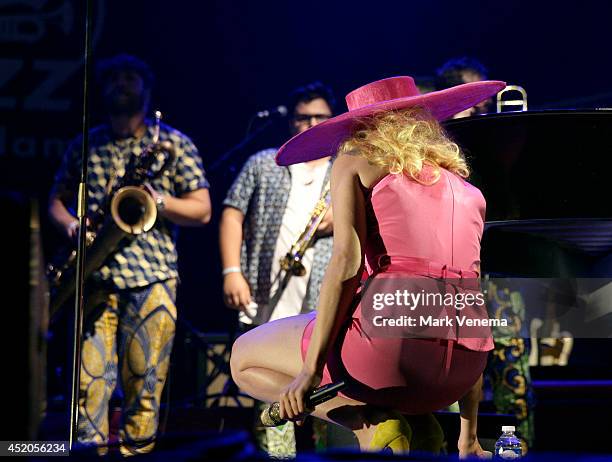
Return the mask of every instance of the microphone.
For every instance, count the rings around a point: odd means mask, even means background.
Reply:
[[[288,111],[287,110],[286,106],[282,105],[277,106],[277,107],[267,110],[260,111],[256,113],[256,117],[259,118],[265,118],[275,116],[284,117],[286,116]]]
[[[307,408],[313,408],[322,403],[336,396],[338,392],[346,388],[346,384],[343,380],[338,382],[332,383],[313,390],[305,400],[305,404]],[[268,405],[262,412],[260,416],[260,420],[263,425],[267,427],[275,427],[286,423],[286,420],[280,418],[280,402],[275,402]]]

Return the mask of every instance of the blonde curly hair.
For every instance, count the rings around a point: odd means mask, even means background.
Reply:
[[[423,109],[414,107],[408,109],[384,112],[357,120],[351,136],[342,143],[338,152],[343,153],[353,152],[366,158],[371,164],[386,168],[393,174],[404,173],[420,183],[419,174],[426,163],[435,168],[432,184],[439,180],[441,167],[464,178],[468,177],[470,172],[465,159],[458,145],[449,139],[440,124]]]

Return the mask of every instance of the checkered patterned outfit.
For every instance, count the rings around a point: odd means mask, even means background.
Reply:
[[[159,218],[151,231],[139,235],[112,255],[99,270],[91,276],[94,281],[118,289],[143,287],[155,282],[178,277],[177,256],[174,239],[174,227],[165,220]],[[88,216],[98,222],[104,219],[110,197],[121,185],[121,179],[136,157],[141,154],[153,139],[153,127],[149,122],[145,136],[141,138],[114,139],[109,126],[105,125],[93,129],[90,134],[90,150],[88,158]],[[176,149],[176,160],[164,174],[149,183],[156,191],[178,197],[185,193],[209,187],[197,149],[190,139],[178,131],[162,123],[160,131],[160,141],[169,140]],[[80,155],[81,139],[77,138],[69,147],[55,180],[55,188],[58,192],[69,191],[77,191],[80,174]],[[152,171],[161,169],[161,161],[152,165]]]
[[[118,250],[107,258],[102,267],[92,275],[87,284],[86,305],[90,316],[86,319],[83,339],[79,402],[78,440],[83,443],[106,444],[109,436],[108,410],[110,398],[119,380],[123,395],[122,422],[120,431],[121,451],[124,455],[148,452],[152,449],[158,426],[161,395],[166,378],[175,330],[176,312],[176,283],[178,275],[174,227],[159,216],[153,229],[121,243]],[[141,138],[114,139],[109,126],[100,126],[90,131],[88,163],[88,216],[96,223],[103,223],[113,193],[121,187],[122,178],[135,160],[153,140],[153,125],[148,121],[145,135]],[[169,140],[174,146],[176,158],[163,175],[149,182],[157,192],[177,197],[208,186],[197,149],[189,138],[169,126],[161,124],[159,141]],[[75,192],[79,181],[81,140],[77,139],[70,146],[56,177],[54,193]],[[151,167],[153,171],[160,170],[162,159]]]
[[[248,159],[229,191],[223,205],[239,209],[245,216],[241,254],[242,271],[249,283],[254,300],[261,308],[267,305],[270,299],[272,262],[284,214],[291,189],[291,176],[288,168],[278,166],[275,161],[276,149],[266,149],[255,154]],[[331,236],[316,239],[313,245],[315,252],[307,288],[301,311],[306,313],[317,309],[320,286],[331,255],[333,241]],[[330,169],[328,169],[324,183],[329,179]]]

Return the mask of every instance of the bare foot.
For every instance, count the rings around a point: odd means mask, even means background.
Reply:
[[[458,443],[459,455],[459,459],[464,459],[470,457],[476,457],[480,459],[491,459],[493,454],[489,451],[485,451],[481,446],[478,440],[479,439],[465,440],[460,439]]]

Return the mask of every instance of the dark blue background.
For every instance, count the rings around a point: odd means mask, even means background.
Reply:
[[[286,94],[294,87],[318,79],[331,85],[339,97],[339,110],[344,110],[343,95],[363,83],[392,75],[430,76],[448,58],[466,54],[479,58],[489,69],[491,77],[526,87],[531,108],[607,105],[610,94],[609,23],[611,7],[602,1],[562,2],[509,0],[504,2],[408,1],[264,1],[209,0],[200,2],[147,0],[97,0],[95,58],[106,57],[122,52],[134,53],[150,63],[157,75],[152,107],[162,109],[166,121],[192,137],[201,150],[206,166],[242,139],[250,116],[256,111],[283,103]],[[27,38],[0,36],[0,98],[13,98],[12,103],[0,105],[0,177],[4,189],[25,189],[44,199],[63,144],[80,131],[82,72],[78,62],[82,52],[83,2],[56,0],[34,2],[22,0],[0,7],[3,17],[34,17],[22,30]],[[180,240],[182,280],[180,306],[182,316],[204,330],[223,330],[235,315],[221,307],[217,230],[221,201],[234,174],[227,166],[210,174],[215,219],[207,228],[183,230]],[[69,101],[68,108],[34,107],[29,102],[50,75],[39,62],[73,62],[73,71],[55,83],[51,98]],[[281,142],[285,136],[283,120],[235,158],[237,167],[254,149]],[[45,226],[47,250],[50,254],[59,241],[52,230]],[[44,24],[43,33],[31,39],[34,25]],[[99,100],[94,100],[94,121],[100,122]]]

